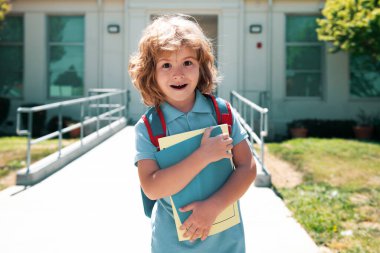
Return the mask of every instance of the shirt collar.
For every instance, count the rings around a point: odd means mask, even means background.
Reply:
[[[208,107],[208,98],[207,98],[198,90],[196,90],[196,95],[195,102],[193,108],[188,112],[197,113],[212,113],[212,107],[211,109],[209,105]],[[161,106],[161,111],[162,109],[165,119],[166,123],[168,123],[172,121],[185,114],[185,113],[182,112],[178,110],[165,101]]]
[[[202,94],[199,90],[196,90],[196,100],[194,105],[191,111],[197,113],[212,113],[212,109],[209,105],[209,102],[207,97]]]

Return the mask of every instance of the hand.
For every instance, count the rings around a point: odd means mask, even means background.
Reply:
[[[180,230],[186,230],[183,236],[186,237],[190,237],[191,242],[199,238],[203,241],[207,238],[210,231],[211,227],[215,220],[217,216],[220,212],[216,205],[213,204],[209,201],[197,201],[199,202],[194,202],[190,204],[179,209],[182,212],[192,211],[192,213],[188,219],[181,225]]]
[[[223,158],[232,158],[232,153],[231,151],[233,147],[233,142],[232,138],[230,138],[228,134],[221,134],[217,136],[213,137],[210,137],[211,131],[212,131],[212,127],[206,129],[203,135],[200,148],[205,157],[209,162],[209,163],[217,161]]]

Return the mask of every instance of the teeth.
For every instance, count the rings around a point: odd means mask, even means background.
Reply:
[[[180,84],[178,85],[171,85],[171,87],[176,88],[182,88],[186,86],[186,84]]]

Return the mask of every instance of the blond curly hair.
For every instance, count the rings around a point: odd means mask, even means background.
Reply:
[[[129,62],[128,71],[134,85],[141,94],[143,103],[148,106],[158,106],[165,100],[165,96],[158,86],[155,75],[155,71],[158,57],[161,53],[169,51],[177,51],[181,46],[185,46],[191,48],[196,51],[200,67],[199,71],[200,75],[197,88],[202,94],[209,94],[214,91],[219,80],[218,73],[214,63],[214,57],[212,43],[204,34],[199,25],[193,17],[182,14],[177,14],[173,15],[164,15],[157,18],[144,30],[143,35],[139,43],[139,51],[131,57]]]

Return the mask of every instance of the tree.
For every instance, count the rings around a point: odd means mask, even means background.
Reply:
[[[319,26],[317,30],[319,40],[333,43],[332,44],[331,52],[345,51],[355,55],[366,55],[372,58],[372,62],[380,62],[380,0],[326,0],[326,5],[322,12],[324,18],[316,20]]]
[[[4,20],[5,14],[6,14],[10,11],[11,7],[10,2],[9,0],[0,0],[0,23]]]

